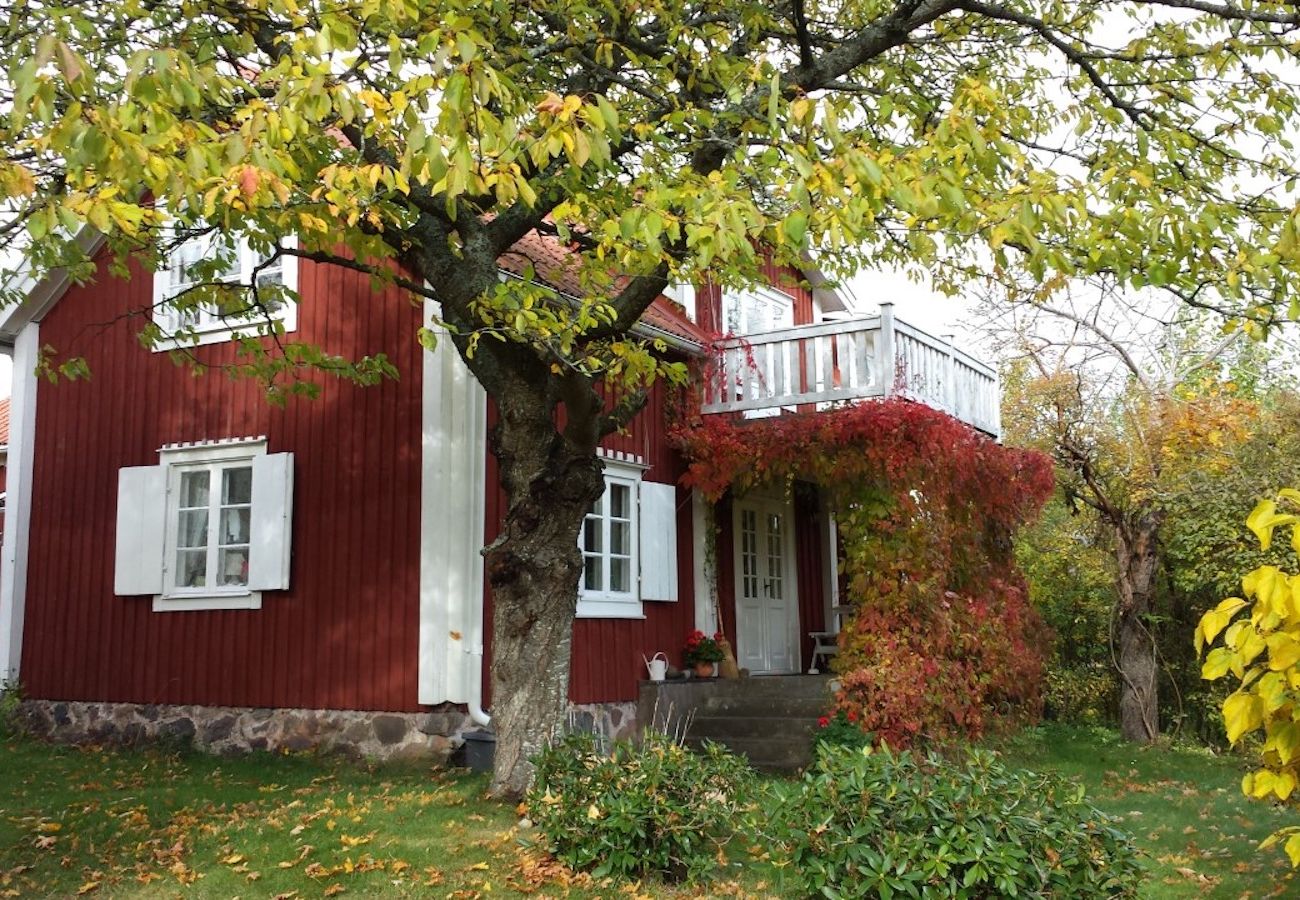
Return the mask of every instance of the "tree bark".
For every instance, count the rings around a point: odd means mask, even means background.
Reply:
[[[1155,638],[1148,621],[1152,609],[1158,568],[1157,539],[1160,516],[1154,512],[1145,512],[1131,517],[1116,529],[1116,545],[1118,602],[1115,612],[1115,662],[1120,678],[1120,724],[1122,736],[1127,740],[1139,743],[1150,743],[1159,736],[1157,665]]]
[[[486,572],[493,600],[492,717],[497,740],[492,795],[515,800],[527,790],[533,775],[531,757],[545,746],[565,720],[568,698],[572,632],[583,560],[576,540],[587,512],[604,491],[603,467],[596,453],[601,400],[589,383],[574,384],[565,399],[565,428],[560,432],[555,425],[556,404],[548,395],[556,384],[511,377],[511,389],[495,393],[500,419],[492,437],[492,449],[500,464],[501,483],[508,497],[508,510],[501,534],[485,551]]]

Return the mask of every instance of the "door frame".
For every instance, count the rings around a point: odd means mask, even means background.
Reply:
[[[800,638],[800,612],[794,503],[792,496],[768,490],[751,490],[742,497],[734,497],[732,503],[733,607],[736,625],[736,656],[740,656],[740,625],[742,613],[743,573],[741,506],[748,502],[758,507],[759,511],[775,509],[784,516],[786,524],[783,551],[787,591],[787,633],[790,641],[792,668],[787,672],[766,672],[753,674],[798,674],[802,672],[802,642]]]

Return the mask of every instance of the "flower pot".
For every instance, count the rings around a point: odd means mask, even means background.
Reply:
[[[701,661],[694,664],[694,672],[697,677],[704,678],[714,677],[715,663]]]

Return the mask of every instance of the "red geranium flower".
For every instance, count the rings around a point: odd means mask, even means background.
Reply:
[[[829,717],[825,716],[821,716],[818,720],[818,727],[823,728],[828,727],[830,723]]]

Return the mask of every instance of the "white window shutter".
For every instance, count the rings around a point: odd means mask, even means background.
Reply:
[[[640,503],[641,595],[643,600],[676,602],[678,598],[678,583],[676,489],[674,485],[643,481],[640,486]]]
[[[289,585],[291,541],[293,478],[293,453],[279,453],[255,457],[252,461],[252,490],[251,535],[249,567],[249,589],[254,591],[287,589]]]
[[[125,467],[119,470],[114,575],[114,592],[118,595],[154,595],[162,593],[165,537],[167,469],[163,466]]]

